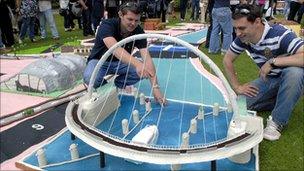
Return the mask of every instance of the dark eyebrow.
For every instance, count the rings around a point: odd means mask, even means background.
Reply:
[[[245,29],[247,27],[245,26],[241,26],[237,27],[232,27],[235,29]]]
[[[130,21],[134,21],[133,20],[136,22],[138,22],[140,20],[138,19],[126,18]]]

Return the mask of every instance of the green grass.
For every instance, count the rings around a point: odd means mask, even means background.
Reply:
[[[57,14],[54,15],[55,19],[57,28],[59,33],[60,39],[58,40],[53,40],[48,25],[47,28],[47,38],[43,40],[38,36],[35,37],[38,41],[34,43],[30,42],[29,38],[27,36],[25,39],[22,44],[20,44],[16,43],[14,47],[15,49],[16,54],[39,54],[43,51],[57,44],[70,45],[74,46],[75,45],[80,45],[80,40],[87,38],[92,38],[90,37],[84,37],[82,33],[82,30],[80,29],[76,26],[76,30],[69,32],[65,32],[64,30],[63,21],[63,17]],[[75,24],[77,23],[77,20],[74,20]]]
[[[304,112],[303,109],[304,100],[303,95],[295,107],[295,108],[290,119],[289,124],[284,130],[281,137],[279,141],[271,142],[263,140],[260,145],[259,151],[260,157],[260,170],[304,170],[303,163],[303,158],[304,154],[303,149],[304,144],[303,137],[303,124],[304,120],[303,116]],[[18,46],[18,53],[39,53],[43,50],[57,43],[68,45],[79,45],[80,41],[77,41],[85,38],[82,35],[82,30],[77,30],[70,32],[64,32],[63,28],[63,20],[61,16],[55,15],[57,27],[60,35],[60,40],[56,41],[49,38],[45,40],[41,40],[36,43],[30,43],[28,39],[23,45]],[[256,66],[246,54],[242,54],[236,62],[236,71],[238,74],[239,79],[241,83],[245,83],[253,80],[258,77],[258,70]],[[222,60],[223,56],[219,54],[213,54],[208,56],[220,67],[224,74]],[[179,13],[176,13],[177,20],[170,18],[170,25],[179,24]],[[257,114],[263,118],[265,123],[267,117],[270,115],[270,112],[265,112]],[[208,55],[206,48],[202,47],[200,49],[206,54]],[[189,11],[186,16],[186,18],[189,19]],[[47,34],[50,36],[50,33]]]

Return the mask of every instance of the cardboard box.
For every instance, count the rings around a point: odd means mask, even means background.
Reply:
[[[165,24],[161,23],[161,20],[158,18],[154,18],[150,19],[146,19],[144,23],[144,30],[160,30],[165,28]]]

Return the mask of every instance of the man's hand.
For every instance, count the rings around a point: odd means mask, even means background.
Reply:
[[[265,62],[265,64],[261,67],[260,72],[261,73],[259,73],[263,80],[266,81],[267,74],[271,71],[272,68],[269,62]]]
[[[167,101],[166,99],[161,92],[159,87],[158,84],[155,67],[153,61],[147,48],[141,48],[143,49],[139,49],[141,56],[143,60],[142,62],[136,61],[134,65],[136,69],[138,75],[142,78],[149,78],[150,80],[151,85],[155,101],[159,103],[161,106],[166,105]]]
[[[137,73],[140,78],[150,78],[154,77],[154,75],[152,71],[147,69],[143,63],[142,62],[138,62],[136,66],[135,65],[136,71]]]
[[[245,83],[247,84],[239,85],[235,90],[237,94],[241,94],[251,97],[253,97],[257,95],[259,91],[257,87],[250,84],[251,83]]]
[[[158,102],[161,106],[162,104],[162,106],[167,104],[167,100],[166,99],[163,95],[158,87],[156,88],[151,88],[153,89],[153,93],[155,101]]]

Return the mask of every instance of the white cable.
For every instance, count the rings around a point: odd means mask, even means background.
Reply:
[[[181,144],[180,139],[181,141],[182,131],[182,125],[183,121],[184,109],[185,103],[183,103],[182,108],[181,115],[181,119],[179,131],[179,143],[177,144]],[[184,80],[185,78],[184,82],[185,84],[184,83],[183,97],[184,102],[185,100],[186,92],[186,88],[187,72],[187,64],[188,60],[186,60],[185,63],[185,76]],[[187,58],[189,54],[187,50]]]

